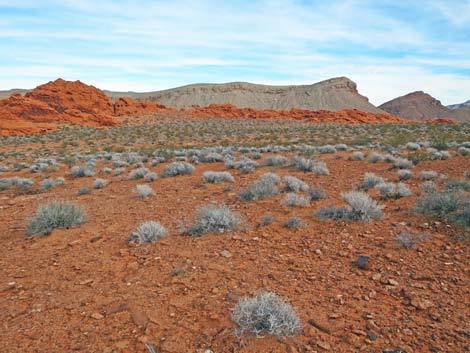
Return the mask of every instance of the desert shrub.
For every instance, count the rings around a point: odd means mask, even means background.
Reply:
[[[82,187],[77,191],[77,195],[81,195],[90,194],[91,191],[90,190],[88,187]]]
[[[432,180],[436,179],[439,175],[437,172],[433,171],[421,171],[419,174],[419,178],[422,180]]]
[[[457,225],[464,228],[469,228],[470,226],[470,204],[465,204],[464,207],[456,212],[450,217],[452,222]]]
[[[157,173],[153,172],[148,172],[150,173],[145,174],[144,179],[145,181],[150,182],[157,180],[158,176]]]
[[[163,176],[167,177],[171,177],[183,175],[189,175],[191,174],[195,171],[195,167],[189,163],[185,162],[173,162],[165,168],[163,172]]]
[[[266,166],[284,166],[288,164],[288,158],[283,156],[270,156],[266,158],[265,163]]]
[[[304,207],[308,206],[310,202],[310,198],[309,198],[305,196],[299,195],[295,193],[288,193],[282,202],[284,206],[291,207]]]
[[[293,166],[297,169],[301,171],[307,172],[311,172],[313,170],[313,166],[315,162],[314,160],[305,158],[300,156],[296,156],[294,159],[293,164]]]
[[[268,292],[264,292],[252,297],[245,297],[241,298],[232,313],[232,319],[237,326],[237,334],[248,332],[258,337],[267,334],[274,335],[279,337],[292,336],[301,331],[301,323],[297,314],[293,308],[276,294]]]
[[[396,199],[409,196],[411,195],[411,192],[406,184],[402,183],[394,184],[396,183],[381,183],[376,186],[376,188],[379,192],[382,198],[394,198]]]
[[[435,192],[433,193],[429,193],[418,199],[416,205],[414,209],[417,213],[435,216],[443,218],[449,214],[457,210],[459,205],[459,201],[455,194],[449,192],[445,192],[439,193]]]
[[[463,156],[469,156],[470,154],[470,148],[463,147],[459,147],[458,149],[458,153]]]
[[[35,215],[27,220],[26,228],[28,235],[49,235],[54,229],[63,228],[68,228],[80,225],[86,222],[86,216],[82,207],[66,201],[53,201],[44,205],[40,205],[37,210]]]
[[[143,179],[149,172],[149,170],[148,169],[144,167],[140,167],[131,171],[129,174],[129,179],[134,180]]]
[[[445,183],[445,187],[446,191],[454,192],[461,191],[470,191],[470,183],[469,181],[457,180],[450,180]]]
[[[94,172],[92,166],[88,165],[84,165],[86,166],[73,166],[71,169],[71,171],[72,177],[76,178],[83,177],[89,177],[94,176],[95,173]]]
[[[65,178],[61,177],[58,177],[54,182],[56,186],[59,185],[64,185],[65,183]]]
[[[135,186],[135,193],[137,194],[140,199],[146,199],[151,196],[154,196],[155,194],[154,190],[148,185],[146,184],[140,184]]]
[[[354,151],[350,158],[350,159],[356,161],[361,161],[365,159],[365,155],[364,153],[359,151]]]
[[[184,233],[191,236],[200,236],[207,233],[224,233],[233,231],[240,225],[241,221],[240,216],[230,210],[232,209],[225,205],[217,205],[209,204],[198,209],[197,214],[196,223],[185,230]]]
[[[290,217],[282,226],[288,229],[298,229],[302,224],[302,222],[300,218],[298,217]]]
[[[204,181],[208,183],[220,183],[225,182],[232,183],[235,181],[232,175],[228,172],[221,172],[207,171],[203,173],[203,175]]]
[[[327,196],[326,192],[321,188],[313,187],[309,187],[308,191],[307,191],[311,201],[316,201],[321,199],[325,199]]]
[[[0,181],[0,191],[6,190],[10,189],[14,185],[12,179],[8,178],[1,178]]]
[[[319,152],[323,154],[334,153],[336,153],[336,148],[334,146],[330,145],[323,145],[325,146],[320,146],[318,149]]]
[[[397,186],[396,192],[396,196],[394,197],[399,198],[406,197],[412,195],[412,193],[411,191],[405,183],[398,183]]]
[[[165,227],[162,226],[159,222],[155,221],[148,221],[139,225],[135,231],[131,234],[129,238],[129,242],[135,242],[139,244],[148,243],[152,243],[163,238],[167,236],[168,233]]]
[[[297,192],[304,191],[304,192],[308,191],[309,187],[309,185],[303,181],[293,176],[286,176],[282,179],[284,179],[284,185],[285,183],[284,191],[289,192]]]
[[[273,223],[275,219],[274,215],[270,214],[267,214],[263,215],[257,226],[258,228],[263,227],[269,225]]]
[[[384,160],[384,157],[380,154],[376,152],[374,152],[369,155],[367,160],[371,163],[375,163],[380,162]]]
[[[117,176],[118,175],[120,175],[124,173],[125,172],[125,168],[119,167],[114,169],[113,174]]]
[[[15,185],[18,189],[20,192],[24,193],[30,191],[34,185],[34,181],[32,179],[17,177],[13,177],[15,178],[12,178],[13,185]]]
[[[363,180],[360,186],[360,188],[364,190],[368,190],[375,187],[380,184],[384,184],[385,183],[383,178],[379,176],[375,175],[377,174],[367,172],[367,173],[364,174]]]
[[[412,172],[410,170],[406,169],[399,169],[397,173],[400,180],[407,180],[412,178]]]
[[[346,207],[326,206],[328,207],[325,207],[321,208],[314,213],[315,216],[323,220],[339,220],[350,221],[351,219],[350,209]]]
[[[387,198],[393,198],[396,193],[396,185],[393,183],[387,183],[383,182],[375,186],[375,187],[379,192],[382,197]]]
[[[452,157],[448,151],[429,151],[428,154],[429,159],[434,160],[446,160]]]
[[[416,151],[420,149],[420,145],[417,143],[409,142],[405,145],[406,149],[413,151]]]
[[[312,165],[311,170],[315,175],[320,176],[329,175],[329,171],[325,162],[319,161],[314,161]]]
[[[281,181],[281,178],[275,173],[269,172],[262,175],[261,179],[265,180],[276,185],[279,185]]]
[[[105,179],[97,178],[94,182],[93,184],[93,188],[96,189],[101,189],[108,185],[109,181]]]
[[[407,249],[417,249],[419,245],[420,242],[430,236],[426,234],[422,234],[418,236],[405,232],[401,232],[397,237],[395,241],[396,241],[396,243],[403,247]]]
[[[383,207],[377,204],[377,202],[371,198],[365,193],[356,191],[352,191],[342,194],[343,199],[351,208],[350,212],[352,220],[357,220],[368,221],[381,219],[383,216],[382,209]]]
[[[394,167],[398,169],[410,169],[414,166],[413,162],[405,158],[399,157],[397,158],[395,158],[393,162]]]
[[[436,183],[432,181],[424,181],[420,186],[421,190],[425,193],[432,193],[437,192],[438,188]]]
[[[235,169],[239,170],[243,173],[245,174],[252,173],[255,171],[258,166],[257,162],[251,159],[244,156],[238,161],[236,161],[232,158],[227,158],[225,161],[225,167],[229,169]]]
[[[199,158],[200,162],[210,163],[221,162],[224,160],[223,154],[222,156],[221,154],[214,152],[208,152],[210,153],[200,155]]]
[[[344,151],[348,149],[348,146],[345,144],[337,144],[334,146],[337,151]]]
[[[266,175],[255,181],[248,186],[247,190],[242,191],[239,196],[242,200],[247,201],[253,201],[265,198],[271,196],[273,196],[279,193],[279,189],[278,189],[276,180],[273,179],[272,174],[277,175],[273,173],[266,173],[270,175],[266,176]]]
[[[102,168],[100,172],[104,174],[111,174],[113,172],[112,168],[108,167],[103,167],[105,168]]]
[[[53,179],[49,178],[42,180],[40,184],[40,189],[43,191],[49,190],[53,188],[55,185],[55,183]]]

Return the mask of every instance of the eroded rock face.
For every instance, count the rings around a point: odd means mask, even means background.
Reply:
[[[370,123],[407,123],[408,121],[389,114],[383,114],[369,113],[354,109],[349,109],[333,112],[334,111],[319,110],[315,111],[311,110],[293,109],[288,111],[284,110],[257,110],[249,108],[238,108],[229,104],[219,105],[213,104],[207,107],[193,107],[185,111],[193,117],[198,118],[210,118],[214,117],[225,118],[231,118],[235,119],[239,118],[250,119],[270,119],[301,120],[316,123],[345,123],[349,124]]]
[[[40,86],[23,96],[15,94],[8,98],[0,101],[0,136],[25,135],[50,132],[56,130],[58,125],[66,123],[90,126],[113,126],[118,124],[114,116],[114,109],[112,104],[103,92],[92,86],[85,85],[79,81],[72,82],[60,79]]]
[[[151,114],[160,111],[164,111],[169,110],[163,105],[151,102],[140,102],[128,97],[121,97],[115,102],[114,107],[114,112],[116,116],[136,115],[143,114]]]
[[[85,113],[97,115],[114,115],[113,105],[107,96],[100,90],[93,86],[84,84],[80,81],[66,81],[60,78],[56,80],[39,86],[24,96],[38,100],[47,104],[58,112],[65,112],[69,109],[73,109]]]

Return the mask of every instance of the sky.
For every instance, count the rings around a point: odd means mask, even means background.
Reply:
[[[470,0],[385,1],[375,0],[315,1],[299,0],[229,0],[171,1],[149,0],[136,1],[84,0],[0,0],[0,89],[31,88],[59,77],[69,80],[80,80],[103,89],[126,91],[153,91],[202,82],[219,83],[237,81],[276,85],[309,84],[333,77],[346,76],[356,82],[360,93],[368,97],[376,105],[413,91],[423,90],[446,104],[460,103],[470,99]]]

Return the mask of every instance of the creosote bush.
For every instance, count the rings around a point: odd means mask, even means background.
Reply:
[[[63,228],[68,228],[86,223],[86,216],[82,207],[66,201],[52,201],[44,205],[39,206],[35,215],[27,220],[27,224],[26,226],[28,235],[42,235],[42,236],[50,234],[54,229]]]
[[[152,243],[167,236],[168,233],[165,227],[162,226],[159,222],[155,221],[148,221],[139,225],[137,229],[133,232],[129,238],[129,242],[135,242],[139,244],[148,243]]]
[[[368,190],[375,187],[380,184],[384,184],[384,179],[381,177],[376,175],[376,174],[368,172],[364,174],[363,181],[359,187],[363,190]]]
[[[233,231],[241,224],[241,219],[239,215],[231,211],[229,207],[225,205],[219,205],[209,204],[198,209],[195,224],[185,229],[184,233],[191,236],[200,236],[209,233],[225,233]]]
[[[288,158],[283,156],[270,156],[266,158],[265,163],[266,166],[284,166],[288,164]]]
[[[99,178],[94,181],[93,186],[94,189],[101,189],[108,185],[109,181],[104,179]]]
[[[252,297],[245,297],[241,298],[232,313],[232,318],[237,326],[237,334],[248,332],[258,337],[267,334],[274,335],[279,337],[292,336],[298,333],[301,329],[301,322],[296,312],[292,307],[276,294],[269,292],[264,292]]]

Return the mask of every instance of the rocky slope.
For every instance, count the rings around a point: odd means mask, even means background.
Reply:
[[[344,109],[358,109],[366,112],[377,113],[385,113],[367,101],[367,97],[360,95],[354,82],[345,77],[334,78],[311,85],[287,86],[270,86],[238,82],[222,84],[195,84],[162,91],[143,93],[104,91],[113,99],[128,96],[141,101],[149,101],[159,103],[172,108],[188,108],[194,105],[205,107],[214,104],[231,104],[237,107],[242,108],[277,110],[303,109],[310,110],[321,110],[338,111]]]
[[[467,101],[463,103],[458,104],[448,105],[447,108],[454,109],[470,109],[470,100]]]
[[[379,108],[389,113],[405,119],[420,120],[425,120],[439,118],[450,119],[461,122],[470,121],[470,110],[462,109],[450,109],[441,104],[441,102],[428,94],[421,91],[416,91],[389,101],[379,106]]]
[[[114,115],[114,107],[105,94],[93,86],[89,86],[79,81],[72,82],[60,79],[40,86],[23,96],[17,94],[0,101],[0,136],[20,135],[50,132],[56,130],[59,124],[66,123],[93,126],[112,126],[117,125]]]

